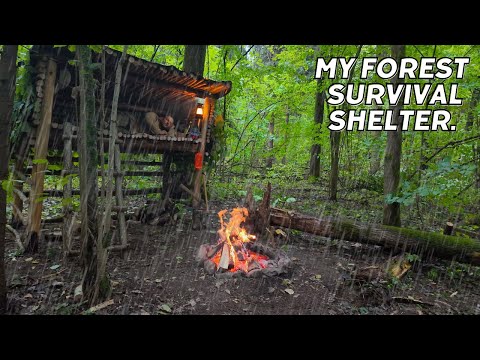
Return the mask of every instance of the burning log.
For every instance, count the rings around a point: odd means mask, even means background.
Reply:
[[[224,243],[223,241],[219,243],[214,247],[209,250],[206,255],[208,259],[209,259],[213,258],[223,247]]]
[[[229,252],[229,248],[227,243],[224,243],[222,253],[218,266],[219,269],[223,269],[227,270],[229,269],[230,261]]]

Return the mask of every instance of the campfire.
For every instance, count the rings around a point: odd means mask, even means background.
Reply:
[[[253,277],[263,275],[272,276],[285,273],[291,262],[285,254],[281,251],[276,252],[263,245],[255,243],[257,236],[249,234],[247,230],[241,225],[245,223],[249,214],[247,208],[235,208],[229,213],[230,217],[228,222],[225,220],[228,210],[223,210],[218,213],[220,221],[220,228],[218,231],[218,242],[214,245],[201,245],[197,255],[197,260],[204,268],[208,273],[218,275],[225,277],[242,276]]]

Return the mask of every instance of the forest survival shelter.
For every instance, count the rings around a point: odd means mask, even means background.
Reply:
[[[187,73],[172,66],[163,65],[128,55],[124,64],[117,111],[124,115],[123,119],[143,119],[145,112],[168,113],[174,117],[176,130],[174,134],[158,135],[147,133],[140,134],[129,131],[129,126],[119,115],[115,153],[115,164],[108,164],[115,169],[115,193],[117,206],[113,208],[119,215],[120,233],[125,232],[125,221],[123,195],[145,194],[165,191],[165,185],[172,182],[170,168],[173,159],[177,156],[181,159],[192,159],[191,164],[193,169],[193,154],[200,154],[197,158],[203,163],[206,145],[213,141],[211,135],[214,122],[215,101],[231,91],[231,82],[210,80],[194,73]],[[72,195],[78,195],[80,191],[72,189],[72,181],[67,176],[78,172],[78,168],[74,168],[72,157],[77,145],[79,124],[79,101],[77,91],[79,84],[78,69],[75,65],[75,55],[65,47],[55,47],[51,45],[34,45],[30,51],[30,73],[33,89],[30,111],[24,113],[23,123],[13,150],[15,161],[14,177],[20,181],[15,182],[13,222],[22,222],[23,193],[29,197],[29,208],[27,226],[27,233],[34,233],[39,236],[41,223],[42,199],[46,196],[55,196],[70,200]],[[115,83],[115,75],[122,53],[105,47],[105,102],[106,115],[103,121],[98,121],[98,142],[108,148],[111,109]],[[130,165],[159,166],[158,171],[135,171],[121,172],[120,153],[143,154],[163,154],[163,162],[129,161]],[[162,189],[122,190],[123,176],[146,176],[163,174]],[[63,170],[48,170],[47,174],[60,175],[68,178],[62,191],[44,191],[44,179],[47,157],[49,164],[61,163]],[[70,238],[71,234],[67,234],[72,211],[71,201],[64,201],[64,225],[63,236]],[[102,73],[99,69],[94,74],[97,84],[96,88],[97,110],[100,102],[100,90],[102,83]],[[200,197],[200,169],[196,166],[196,180],[193,191],[193,199]],[[102,65],[102,54],[92,52],[92,63]],[[23,181],[31,181],[31,192],[23,192]],[[62,155],[48,156],[50,150],[56,150]],[[192,132],[192,126],[197,127],[197,133]],[[31,180],[25,177],[31,172]]]

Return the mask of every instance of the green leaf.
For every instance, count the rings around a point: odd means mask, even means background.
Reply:
[[[292,203],[297,201],[296,198],[292,197],[290,197],[286,199],[286,203]]]
[[[61,202],[62,206],[69,206],[73,205],[73,198],[71,197],[67,198],[63,198]]]
[[[31,162],[34,164],[39,164],[46,165],[48,164],[48,160],[46,159],[35,159]]]
[[[166,313],[171,313],[172,311],[171,307],[167,304],[163,304],[162,306],[161,304],[160,311],[162,311]]]
[[[89,45],[89,48],[95,52],[100,53],[102,50],[102,45]]]
[[[254,195],[253,197],[255,201],[259,201],[263,199],[263,197],[258,195]]]
[[[50,268],[51,270],[55,270],[61,267],[61,265],[55,264],[56,265],[52,265]]]
[[[2,180],[1,184],[2,188],[7,194],[13,191],[13,182],[8,179],[4,180]]]
[[[56,164],[51,164],[53,165],[48,165],[47,168],[49,170],[54,170],[52,171],[58,170],[62,170],[63,168],[63,166]]]
[[[364,307],[360,307],[359,310],[360,314],[363,315],[367,315],[369,313],[368,309]]]

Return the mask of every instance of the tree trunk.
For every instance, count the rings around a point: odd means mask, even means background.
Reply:
[[[373,146],[372,148],[369,172],[369,176],[373,176],[377,174],[381,167],[381,160],[380,151],[378,146]],[[372,135],[375,140],[374,139],[375,143],[379,137],[380,139],[381,133],[381,131],[374,131],[373,130]]]
[[[186,72],[192,72],[197,74],[203,77],[205,60],[207,45],[185,45],[184,59],[183,70]]]
[[[317,79],[317,84],[314,120],[315,124],[318,124],[318,132],[314,136],[314,143],[311,148],[310,163],[309,175],[318,178],[320,175],[320,170],[321,166],[320,162],[321,150],[321,146],[319,143],[319,139],[321,132],[321,127],[323,123],[324,117],[325,90],[321,90],[321,79]]]
[[[11,121],[15,91],[16,73],[16,64],[18,45],[3,45],[3,51],[0,51],[0,184],[8,178],[9,148],[9,141],[11,126]],[[6,216],[6,193],[2,186],[0,188],[0,315],[6,313],[7,297],[6,278],[4,261],[5,243],[5,230],[7,221]]]
[[[97,238],[98,231],[97,216],[97,195],[98,191],[97,178],[98,157],[97,144],[97,135],[95,113],[95,104],[94,81],[91,66],[91,51],[89,47],[85,45],[77,45],[77,54],[79,62],[80,106],[79,146],[80,184],[81,222],[81,256],[84,273],[82,284],[83,293],[85,298],[90,302],[93,300],[97,271],[97,255],[95,252],[95,245]]]
[[[480,99],[480,88],[473,89],[472,97],[470,103],[470,107],[467,120],[466,129],[467,132],[471,131],[472,128],[476,123],[477,129],[480,125],[480,123],[476,115],[477,114],[476,110],[478,103]],[[472,143],[472,155],[475,160],[476,169],[475,174],[475,185],[477,189],[480,189],[480,146],[478,141]]]
[[[286,123],[285,130],[284,145],[285,153],[282,159],[282,164],[284,164],[284,166],[287,162],[287,156],[289,137],[288,138],[289,132],[289,122],[290,114],[288,106],[287,105],[285,123]]]
[[[388,131],[384,163],[384,195],[396,196],[398,194],[400,178],[400,170],[402,146],[402,133],[401,126],[397,126],[397,131]],[[400,211],[400,202],[384,203],[383,221],[383,225],[401,226]],[[392,124],[400,125],[399,114],[403,107],[404,99],[404,93],[403,91],[397,105],[392,105],[391,108],[393,111],[392,120]],[[392,45],[392,57],[399,63],[405,56],[405,45]],[[396,90],[400,83],[404,83],[404,79],[398,79],[398,73],[390,80]]]
[[[339,175],[339,161],[340,149],[341,131],[330,131],[330,141],[331,161],[331,165],[329,193],[329,199],[333,201],[337,200],[338,177]]]
[[[381,155],[379,146],[373,145],[370,150],[370,160],[369,175],[372,176],[376,175],[381,168]],[[379,61],[383,59],[387,56],[387,52],[384,46],[377,45],[376,54]],[[370,131],[375,143],[376,143],[381,136],[382,131]],[[383,107],[380,105],[376,105],[375,108],[377,110],[383,110]]]
[[[329,191],[329,199],[333,201],[337,201],[337,192],[339,173],[340,147],[341,135],[341,131],[330,131],[331,158],[330,186]],[[346,84],[351,84],[354,72],[354,68],[350,72],[349,77]],[[360,54],[361,50],[363,46],[359,44],[355,57],[358,58]],[[343,102],[342,109],[346,112],[347,110],[347,102]]]
[[[273,165],[274,159],[273,153],[274,139],[274,119],[273,114],[271,118],[270,117],[269,127],[267,147],[268,148],[269,156],[267,159],[266,167],[270,169]]]
[[[32,170],[32,184],[31,188],[28,221],[25,240],[25,246],[26,252],[33,253],[38,252],[38,245],[40,233],[42,208],[43,208],[43,200],[44,180],[47,163],[48,143],[49,139],[52,115],[54,96],[54,91],[56,79],[57,65],[53,59],[48,60],[47,70],[44,88],[44,95],[41,110],[40,123],[36,132],[35,149],[34,162]]]
[[[120,151],[115,151],[117,135],[117,118],[118,100],[120,92],[120,86],[122,75],[123,65],[125,61],[128,46],[124,46],[123,52],[116,69],[115,85],[114,90],[109,128],[108,164],[109,164],[107,175],[102,178],[102,185],[105,184],[105,193],[103,214],[96,243],[97,261],[96,277],[93,294],[90,304],[92,306],[107,299],[110,292],[110,282],[106,273],[106,267],[108,256],[108,246],[110,246],[113,235],[111,227],[111,217],[113,197],[113,192],[114,170],[119,170],[120,160]],[[115,181],[116,185],[120,185],[121,177],[118,173]],[[121,186],[119,192],[117,187],[117,200],[119,194],[121,196]],[[119,214],[119,223],[121,217],[125,215],[121,211]],[[102,102],[101,115],[103,118],[103,108],[104,104]],[[103,125],[103,119],[99,122]],[[103,150],[100,158],[103,158]],[[123,204],[117,204],[117,206],[123,206]],[[123,238],[123,232],[119,232]],[[103,148],[102,144],[99,148]]]
[[[389,226],[367,224],[363,224],[356,221],[328,217],[318,218],[272,207],[270,211],[270,225],[279,226],[302,231],[321,236],[373,245],[379,245],[394,251],[410,252],[422,255],[434,255],[440,258],[465,262],[480,266],[480,242],[474,239],[445,235]]]
[[[180,172],[179,176],[180,182],[190,187],[194,172],[194,166],[193,168],[194,157],[190,155],[184,154],[165,153],[163,156],[164,161],[163,194],[164,196],[166,193],[167,187],[171,180],[170,173],[170,168],[171,164],[175,164],[175,170]],[[203,77],[207,45],[186,45],[184,55],[183,70],[186,72],[193,72]],[[179,199],[182,195],[182,191],[179,189],[178,184],[174,184],[174,185],[170,192],[170,197],[173,199]],[[204,115],[206,111],[204,106]]]

